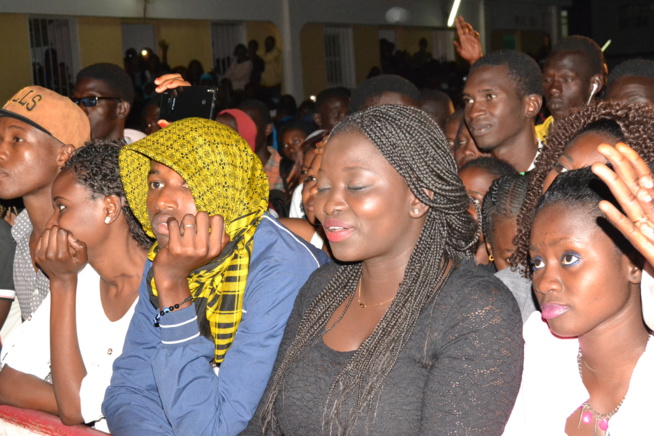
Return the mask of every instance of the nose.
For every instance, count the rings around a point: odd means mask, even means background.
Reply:
[[[58,224],[58,218],[59,214],[57,209],[55,207],[52,214],[46,223],[45,228],[48,229],[52,228],[53,226]]]
[[[322,206],[321,208],[325,214],[329,216],[336,214],[346,208],[346,204],[341,194],[337,191],[333,189],[323,193],[318,194],[316,186],[312,190],[312,194],[315,198],[314,205],[320,207],[318,204],[322,201]]]
[[[154,204],[157,212],[170,211],[174,210],[176,207],[176,198],[173,194],[173,190],[165,186],[159,189],[151,190],[148,193],[149,200],[148,203]]]
[[[561,81],[557,79],[553,79],[551,80],[545,84],[545,94],[548,95],[552,96],[556,96],[560,95],[562,91],[561,86]]]
[[[545,266],[542,270],[536,272],[533,276],[533,287],[536,294],[546,295],[552,292],[562,292],[562,284],[559,275],[554,267]]]
[[[466,107],[465,113],[468,118],[473,119],[480,117],[486,113],[485,105],[483,99],[479,98],[481,99],[476,99],[470,102]]]

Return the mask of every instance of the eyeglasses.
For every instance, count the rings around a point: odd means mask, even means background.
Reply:
[[[122,100],[118,97],[106,97],[90,96],[85,97],[77,98],[70,98],[72,102],[78,105],[81,103],[84,107],[95,107],[99,100]]]

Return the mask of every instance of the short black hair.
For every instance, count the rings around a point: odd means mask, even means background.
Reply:
[[[351,92],[347,88],[343,87],[334,87],[332,88],[328,88],[323,90],[317,95],[315,103],[314,111],[319,112],[329,100],[334,99],[343,99],[349,103],[351,95]]]
[[[300,119],[294,119],[281,125],[279,129],[279,134],[280,142],[282,137],[288,130],[299,130],[306,134],[307,136],[316,130],[317,130],[316,124],[308,120]]]
[[[469,161],[459,169],[459,172],[467,168],[478,168],[483,169],[495,176],[498,177],[517,174],[517,170],[508,163],[500,159],[486,156],[482,156]]]
[[[83,79],[90,79],[102,81],[122,100],[128,102],[131,106],[134,102],[135,92],[134,85],[129,75],[119,66],[111,63],[96,63],[83,69],[77,74],[76,81],[78,82]]]
[[[350,113],[359,112],[365,106],[367,102],[379,100],[384,92],[392,92],[400,94],[418,101],[420,98],[420,92],[414,84],[401,76],[389,74],[383,74],[365,80],[360,84],[356,88],[352,94],[350,105]]]
[[[654,60],[642,59],[630,59],[619,64],[612,70],[608,77],[608,86],[609,86],[620,78],[628,76],[632,76],[648,78],[654,78]]]
[[[604,68],[605,60],[603,52],[597,43],[590,38],[579,35],[572,35],[558,42],[553,48],[548,57],[554,54],[559,54],[565,52],[577,52],[581,54],[585,57],[593,75],[598,74],[604,75]]]
[[[528,175],[516,174],[505,175],[493,181],[488,192],[483,198],[481,220],[483,233],[487,242],[492,245],[492,234],[497,218],[517,218],[526,197],[528,189]]]
[[[251,109],[257,112],[260,116],[264,124],[268,124],[272,122],[272,120],[268,106],[260,100],[252,99],[248,99],[243,101],[239,104],[238,109],[244,110]],[[261,126],[256,126],[259,128]]]
[[[506,65],[508,68],[508,76],[516,85],[519,97],[535,94],[542,95],[543,91],[543,82],[541,69],[533,58],[525,53],[515,50],[504,49],[490,52],[475,62],[470,70],[470,74],[480,67],[489,66],[499,66]]]
[[[61,171],[71,171],[75,176],[79,184],[89,189],[92,193],[92,198],[103,197],[115,195],[123,201],[122,213],[125,217],[131,235],[142,248],[149,248],[153,242],[146,234],[138,220],[136,219],[128,205],[120,176],[118,158],[122,143],[103,139],[97,139],[88,142],[74,153],[65,164]]]

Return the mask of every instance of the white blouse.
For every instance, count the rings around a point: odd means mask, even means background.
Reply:
[[[558,338],[551,333],[546,322],[542,320],[540,312],[534,312],[524,325],[525,353],[524,369],[521,386],[516,403],[505,429],[504,435],[556,436],[565,434],[566,419],[590,397],[584,385],[579,374],[577,359],[579,346],[577,338],[567,339]],[[651,397],[654,390],[654,348],[653,341],[649,341],[633,372],[627,394],[619,411],[610,419],[608,431],[611,436],[650,434],[654,434],[650,417],[651,413]]]
[[[113,323],[107,317],[102,306],[99,286],[101,276],[88,264],[78,275],[76,301],[77,335],[80,349],[87,374],[82,381],[80,391],[81,413],[86,423],[102,420],[96,423],[96,429],[108,431],[101,409],[106,389],[110,384],[113,362],[122,352],[124,341],[138,298],[124,316]],[[7,364],[16,370],[50,381],[51,366],[50,347],[50,316],[51,302],[49,293],[31,318],[16,328],[9,336],[3,346],[0,362],[3,366]]]

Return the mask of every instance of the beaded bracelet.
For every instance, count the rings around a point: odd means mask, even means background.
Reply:
[[[177,309],[179,309],[180,305],[182,305],[191,301],[192,301],[193,297],[189,296],[182,302],[178,304],[173,305],[163,309],[153,318],[153,322],[155,327],[159,327],[161,318],[166,314],[171,312]]]

